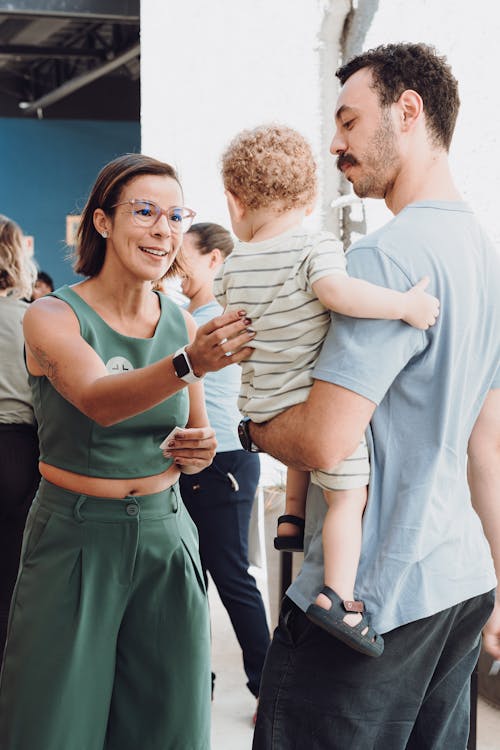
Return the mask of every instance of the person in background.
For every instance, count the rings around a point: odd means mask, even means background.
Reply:
[[[259,456],[242,450],[236,431],[241,415],[236,405],[240,384],[240,368],[235,365],[206,375],[204,383],[206,405],[210,424],[215,428],[218,446],[216,455],[211,465],[199,473],[181,476],[180,487],[183,500],[198,529],[201,560],[205,581],[209,572],[216,586],[223,604],[228,613],[243,654],[244,668],[248,679],[247,686],[254,696],[258,697],[262,669],[269,642],[269,633],[263,601],[254,579],[248,571],[248,537],[250,517],[260,474]],[[213,277],[233,248],[233,241],[229,232],[220,225],[212,223],[199,223],[193,225],[184,237],[183,252],[185,274],[182,278],[182,291],[189,299],[188,309],[199,326],[222,313],[222,309],[215,299],[213,292]]]
[[[30,298],[37,270],[24,248],[23,234],[19,226],[7,217],[0,215],[0,472],[0,659],[4,647],[10,603],[18,569],[22,537],[27,514],[40,480],[38,469],[38,443],[31,395],[23,350],[24,344],[22,321],[28,305],[22,298]]]
[[[37,277],[32,294],[32,299],[33,301],[54,291],[54,285],[52,277],[44,271],[38,271]]]
[[[167,273],[177,274],[176,256],[195,212],[183,206],[183,194],[176,172],[170,165],[140,154],[125,154],[103,167],[87,201],[79,228],[75,269],[85,280],[31,303],[24,320],[27,359],[39,434],[41,483],[27,519],[19,574],[14,591],[0,684],[0,747],[4,750],[149,750],[209,749],[210,742],[210,641],[207,598],[198,554],[196,529],[184,507],[177,487],[180,473],[197,473],[211,463],[217,444],[205,410],[201,376],[247,357],[250,323],[243,311],[223,316],[197,330],[191,316],[151,287]],[[177,436],[167,436],[177,426]]]

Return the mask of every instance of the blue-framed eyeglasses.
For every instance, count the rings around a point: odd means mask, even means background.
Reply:
[[[196,212],[186,207],[173,206],[163,210],[159,205],[151,201],[142,199],[130,199],[113,205],[112,208],[124,205],[131,205],[132,222],[138,226],[147,227],[153,227],[159,220],[162,215],[166,217],[169,227],[173,233],[179,234],[187,232],[191,226]]]

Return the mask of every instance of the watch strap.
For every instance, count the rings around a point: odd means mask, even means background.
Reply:
[[[238,435],[243,449],[247,451],[252,453],[256,453],[261,452],[259,448],[252,440],[250,435],[249,426],[250,421],[251,421],[249,417],[245,417],[239,422],[238,429]]]
[[[193,370],[192,365],[186,350],[186,345],[177,350],[174,355],[172,360],[175,373],[180,379],[189,384],[195,383],[201,381],[203,377],[196,376]]]

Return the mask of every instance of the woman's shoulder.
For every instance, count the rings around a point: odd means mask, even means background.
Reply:
[[[71,305],[65,300],[51,294],[40,298],[29,304],[24,317],[24,324],[25,328],[33,326],[47,330],[57,331],[66,326],[74,326],[77,322],[77,318]]]

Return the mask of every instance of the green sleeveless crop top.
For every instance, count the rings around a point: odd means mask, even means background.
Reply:
[[[150,410],[108,427],[102,427],[78,410],[58,393],[45,376],[30,376],[40,447],[40,460],[54,466],[88,476],[107,478],[132,478],[155,475],[165,471],[173,461],[164,457],[158,446],[175,425],[185,426],[189,412],[189,399],[186,387]],[[158,294],[161,305],[161,314],[153,337],[148,339],[127,337],[114,330],[70,287],[64,286],[51,294],[69,304],[79,320],[81,335],[103,360],[110,373],[145,367],[173,353],[189,341],[183,314],[177,305],[162,294]]]

